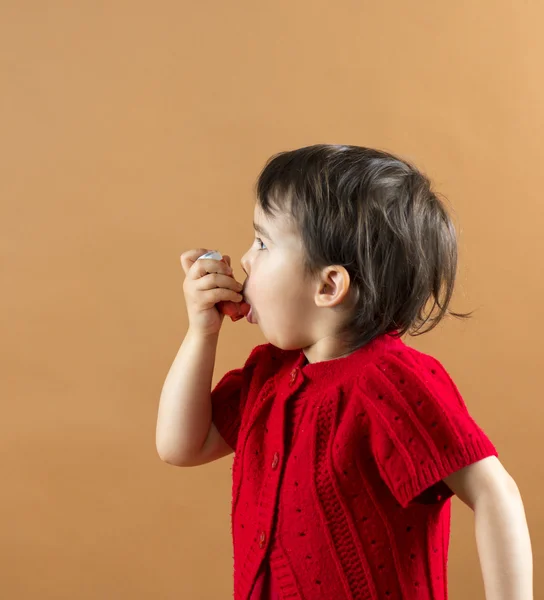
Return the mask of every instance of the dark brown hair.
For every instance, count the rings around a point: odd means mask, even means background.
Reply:
[[[379,335],[398,331],[399,337],[408,332],[412,335],[420,335],[434,328],[447,312],[457,318],[468,318],[473,313],[458,313],[448,310],[453,291],[457,266],[457,244],[455,228],[443,204],[431,187],[429,178],[407,161],[384,151],[359,146],[319,144],[276,154],[268,160],[256,183],[256,199],[265,214],[271,218],[278,213],[286,213],[293,221],[300,232],[304,249],[304,274],[311,279],[317,276],[325,266],[342,265],[350,275],[350,287],[355,296],[353,311],[339,334],[353,351]],[[430,298],[434,303],[426,317],[423,312]],[[417,333],[427,321],[431,324],[426,330]],[[431,316],[436,306],[440,309],[436,316]],[[439,297],[443,288],[444,298]]]

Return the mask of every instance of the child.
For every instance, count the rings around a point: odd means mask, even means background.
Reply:
[[[455,494],[474,510],[477,544],[487,599],[532,600],[532,554],[523,505],[516,484],[499,462],[494,445],[472,418],[454,382],[438,359],[407,346],[400,337],[408,332],[415,334],[429,321],[428,332],[447,314],[468,317],[448,310],[456,273],[457,249],[454,226],[426,176],[410,164],[386,152],[355,146],[318,145],[278,154],[267,163],[258,180],[253,226],[259,235],[240,262],[247,276],[244,287],[233,278],[229,260],[198,259],[208,249],[196,249],[182,254],[189,330],[162,389],[157,426],[157,450],[164,461],[181,466],[204,464],[233,452],[232,527],[234,550],[234,599],[239,600],[320,599],[446,600],[451,496]],[[214,306],[219,302],[244,302],[251,304],[248,320],[259,325],[268,343],[254,347],[243,367],[227,372],[212,391],[211,385],[218,335],[224,316]],[[423,312],[429,300],[434,302],[427,317]]]

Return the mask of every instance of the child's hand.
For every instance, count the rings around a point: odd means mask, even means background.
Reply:
[[[230,304],[238,304],[244,299],[240,292],[243,286],[233,278],[229,257],[225,257],[221,260],[204,258],[199,260],[199,257],[210,251],[206,249],[198,248],[183,253],[180,258],[186,276],[183,286],[188,316],[191,329],[205,335],[211,335],[219,332],[226,312],[228,310],[226,303]],[[232,319],[237,320],[240,316],[233,317],[233,313],[229,312]],[[225,312],[221,312],[219,308],[223,308]]]

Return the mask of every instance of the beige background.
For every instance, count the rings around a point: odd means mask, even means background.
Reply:
[[[232,555],[230,535],[230,457],[196,469],[178,469],[161,462],[155,450],[155,427],[160,388],[187,328],[179,254],[193,247],[216,248],[232,256],[236,279],[245,280],[239,260],[252,241],[253,183],[266,158],[278,151],[321,142],[376,146],[409,157],[433,178],[436,188],[448,198],[459,230],[460,264],[453,310],[478,310],[471,322],[447,321],[425,336],[404,341],[440,359],[457,383],[473,415],[499,448],[503,463],[517,481],[525,502],[535,554],[536,599],[544,590],[538,566],[544,548],[542,435],[541,346],[543,225],[542,174],[544,119],[542,2],[492,0],[447,2],[289,1],[269,2],[0,1],[0,155],[2,294],[1,454],[2,458],[0,597],[7,599],[227,599],[232,593]],[[449,573],[452,599],[484,598],[470,510],[455,498]],[[218,350],[214,385],[226,370],[240,366],[254,346],[265,341],[257,327],[226,318]]]

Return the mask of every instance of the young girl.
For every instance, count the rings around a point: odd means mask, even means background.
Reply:
[[[416,335],[427,321],[431,330],[448,313],[461,318],[469,315],[448,311],[456,274],[457,250],[454,226],[426,176],[410,164],[386,152],[355,146],[317,145],[278,154],[267,163],[258,180],[254,224],[258,236],[240,262],[247,277],[243,286],[234,279],[228,255],[223,261],[199,257],[208,251],[202,247],[182,254],[181,261],[186,274],[184,288],[190,325],[188,332],[169,373],[161,395],[157,427],[157,450],[164,461],[184,467],[204,464],[233,452],[232,529],[234,548],[234,598],[238,600],[321,599],[446,600],[451,496],[455,494],[474,510],[477,544],[487,599],[532,599],[532,554],[523,505],[516,484],[499,462],[494,445],[472,418],[454,382],[438,360],[405,344],[400,337],[408,332]],[[252,306],[247,320],[259,325],[268,343],[254,347],[243,367],[227,372],[212,391],[211,385],[218,335],[224,316],[215,305],[245,302]],[[427,315],[423,312],[430,299],[434,303]]]

